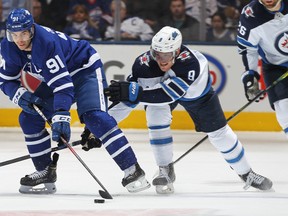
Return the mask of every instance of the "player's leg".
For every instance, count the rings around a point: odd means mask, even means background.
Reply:
[[[271,108],[275,110],[276,114],[276,117],[278,122],[282,128],[287,138],[288,138],[288,84],[288,79],[286,78],[272,88],[268,91],[268,96]],[[274,65],[268,65],[264,63],[263,64],[263,73],[264,79],[266,86],[270,86],[273,82],[281,76],[287,71],[287,67],[283,67]]]
[[[146,106],[146,117],[149,134],[150,143],[154,156],[156,163],[159,168],[159,171],[153,180],[152,184],[156,187],[156,192],[161,194],[174,193],[174,188],[173,183],[175,180],[175,175],[173,161],[173,141],[172,134],[170,129],[170,125],[172,120],[171,110],[169,105],[163,106]]]
[[[58,158],[58,154],[53,157],[53,162],[51,159],[51,145],[50,136],[48,132],[45,128],[45,121],[38,115],[33,115],[22,112],[19,117],[19,121],[20,125],[25,137],[25,141],[31,158],[36,170],[34,173],[27,175],[20,180],[21,188],[18,190],[22,193],[56,193],[56,188],[55,183],[57,178],[56,171],[56,167]]]
[[[127,139],[122,131],[118,126],[114,118],[109,115],[107,111],[106,99],[103,92],[103,88],[104,86],[101,80],[98,76],[102,76],[101,69],[97,69],[96,73],[97,75],[97,80],[94,74],[90,74],[85,77],[83,76],[74,83],[75,89],[75,97],[77,100],[77,110],[81,120],[94,135],[101,140],[103,145],[114,161],[116,162],[120,169],[124,171],[124,177],[122,180],[122,185],[130,192],[137,192],[149,188],[150,186],[149,182],[146,180],[144,172],[139,165],[133,150],[129,144]],[[81,81],[81,85],[77,84]]]
[[[288,138],[288,98],[287,98],[275,102],[274,105],[276,113],[277,120],[280,125],[282,128],[287,138]]]
[[[244,148],[241,143],[237,136],[231,129],[227,123],[222,109],[217,95],[211,92],[198,101],[196,105],[193,101],[193,103],[185,102],[181,103],[189,113],[194,120],[196,127],[197,131],[202,131],[208,133],[209,140],[214,147],[221,153],[223,157],[229,165],[240,177],[240,178],[246,182],[245,189],[251,186],[263,190],[269,190],[272,186],[272,182],[267,178],[253,172],[250,165],[247,160]]]

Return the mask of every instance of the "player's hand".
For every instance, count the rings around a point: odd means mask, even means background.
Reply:
[[[84,151],[88,151],[93,148],[100,148],[102,145],[101,141],[92,134],[88,128],[85,128],[81,135],[81,142],[82,148]]]
[[[248,101],[252,101],[261,91],[259,88],[259,84],[258,82],[260,78],[260,76],[256,71],[250,70],[245,72],[244,72],[242,76],[242,81],[244,85],[245,95],[248,100]],[[259,102],[260,100],[264,99],[265,94],[261,95],[255,100],[255,102]]]
[[[34,115],[38,115],[37,111],[33,108],[33,104],[38,105],[36,106],[41,106],[43,102],[42,99],[36,96],[32,93],[28,91],[23,87],[19,87],[18,89],[11,100],[12,100],[13,103],[19,106],[23,109],[24,112],[29,113]]]
[[[118,82],[112,80],[110,85],[109,87],[104,89],[104,92],[106,96],[110,97],[109,100],[113,102],[125,101],[130,103],[135,104],[139,103],[142,93],[143,89],[138,83],[134,82],[128,82],[124,81]]]
[[[70,114],[68,111],[59,111],[55,113],[52,118],[52,140],[55,141],[59,142],[61,135],[65,140],[65,141],[69,142],[71,134],[70,123],[71,119]]]

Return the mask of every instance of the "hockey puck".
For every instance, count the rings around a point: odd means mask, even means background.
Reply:
[[[94,203],[104,203],[106,201],[103,199],[94,199]]]

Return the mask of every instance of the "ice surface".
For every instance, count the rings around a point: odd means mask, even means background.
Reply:
[[[287,171],[288,159],[288,149],[287,140],[281,132],[236,132],[245,148],[247,157],[253,169],[257,172],[270,178],[274,184],[274,191],[264,192],[251,188],[246,191],[242,189],[244,184],[236,174],[227,164],[222,157],[207,140],[175,164],[176,180],[174,185],[175,193],[171,195],[157,195],[153,186],[148,190],[133,194],[129,193],[121,184],[123,173],[110,157],[104,148],[97,149],[87,152],[81,150],[80,146],[75,147],[76,151],[113,197],[102,204],[95,204],[94,199],[101,198],[98,193],[100,187],[97,183],[82,165],[68,149],[59,151],[57,193],[53,195],[23,195],[18,192],[20,178],[35,171],[31,161],[27,160],[0,167],[1,178],[0,191],[0,216],[42,216],[51,215],[55,216],[68,215],[72,216],[76,215],[87,216],[93,215],[106,216],[214,216],[288,216],[288,175]],[[151,182],[157,169],[149,143],[147,130],[124,130],[137,156],[139,162],[146,173],[147,179]],[[0,162],[28,154],[20,129],[2,128],[0,132]],[[192,131],[173,131],[174,137],[174,160],[175,160],[206,135]],[[71,141],[80,139],[81,128],[73,128]]]

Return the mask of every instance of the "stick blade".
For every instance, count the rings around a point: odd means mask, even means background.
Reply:
[[[102,198],[107,199],[113,199],[111,195],[107,192],[100,190],[99,189],[99,193]]]

